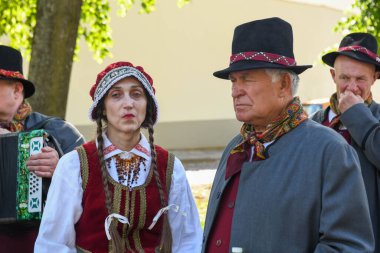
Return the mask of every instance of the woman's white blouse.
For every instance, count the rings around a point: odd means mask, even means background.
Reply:
[[[35,252],[42,253],[49,253],[53,252],[60,253],[77,253],[75,240],[76,236],[75,225],[80,218],[83,211],[81,203],[83,194],[82,184],[82,180],[80,172],[80,163],[78,153],[74,150],[61,158],[56,168],[48,194],[46,207],[45,207],[37,240],[35,244]],[[175,158],[174,166],[168,202],[178,206],[179,210],[168,209],[168,217],[173,239],[173,244],[172,249],[174,253],[178,252],[183,253],[195,253],[200,252],[202,240],[202,231],[200,223],[199,216],[186,176],[184,168],[179,159]],[[140,174],[136,182],[131,186],[132,188],[143,184],[147,178],[151,162],[150,153],[150,145],[142,133],[141,139],[138,145],[129,152],[122,151],[114,147],[105,135],[103,134],[105,147],[105,159],[110,159],[109,173],[114,180],[118,181],[116,169],[112,159],[114,155],[129,156],[132,154],[145,158],[146,171],[140,169]]]

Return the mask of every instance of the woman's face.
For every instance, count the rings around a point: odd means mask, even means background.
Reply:
[[[128,77],[121,80],[112,86],[106,95],[104,100],[105,112],[107,120],[107,130],[108,134],[127,134],[129,135],[140,134],[140,128],[146,117],[147,99],[143,86],[138,80],[133,77]]]

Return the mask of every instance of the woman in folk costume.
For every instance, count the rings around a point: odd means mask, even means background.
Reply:
[[[189,253],[200,252],[202,232],[198,214],[183,166],[179,160],[166,150],[154,144],[153,127],[157,120],[159,111],[152,79],[140,66],[134,66],[128,62],[117,62],[110,65],[98,75],[97,79],[90,92],[93,102],[89,112],[90,119],[97,122],[97,141],[91,141],[61,158],[54,175],[34,252],[91,252],[96,253],[113,252],[117,253],[132,252],[172,252]],[[148,141],[141,132],[141,128],[147,128],[149,135]]]

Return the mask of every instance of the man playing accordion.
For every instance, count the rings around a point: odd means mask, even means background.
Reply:
[[[42,129],[53,139],[55,144],[42,147],[39,154],[31,155],[25,163],[27,170],[34,173],[33,175],[44,178],[44,180],[49,181],[53,174],[61,154],[71,151],[76,147],[84,143],[84,138],[74,126],[67,122],[61,119],[47,116],[37,112],[33,112],[31,107],[25,99],[33,95],[35,91],[35,87],[33,83],[23,77],[22,62],[22,57],[20,52],[10,47],[0,45],[0,139],[5,136],[9,136],[9,133],[20,132],[26,132],[37,129]],[[39,223],[33,223],[33,224],[17,222],[11,223],[5,223],[0,221],[0,252],[20,252],[24,253],[33,252],[34,243],[37,236]],[[8,154],[15,151],[2,148],[0,158],[4,164],[4,159],[8,159]],[[0,178],[3,185],[0,185],[0,194],[4,194],[4,184],[9,179]]]

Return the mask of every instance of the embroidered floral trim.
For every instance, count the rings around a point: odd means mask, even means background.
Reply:
[[[103,152],[105,156],[110,153],[118,149],[115,145],[113,145],[113,144],[103,149]]]
[[[108,89],[111,83],[114,84],[114,80],[123,75],[122,79],[123,78],[127,75],[132,75],[136,77],[138,79],[146,86],[147,90],[153,91],[152,87],[149,82],[143,74],[135,68],[127,66],[123,66],[123,67],[113,69],[107,73],[99,83],[99,84],[96,89],[94,96],[95,100],[101,93],[103,93],[104,89]]]
[[[275,63],[287,66],[294,66],[296,65],[296,61],[294,59],[284,56],[276,54],[264,52],[258,52],[252,51],[254,52],[243,52],[236,54],[232,55],[230,58],[230,64],[240,61],[245,60],[251,60],[262,61],[266,62]]]
[[[135,149],[143,153],[149,157],[150,157],[150,154],[147,149],[142,146],[143,145],[137,144],[139,145],[135,146]]]
[[[10,71],[2,69],[0,69],[0,75],[6,76],[7,77],[16,78],[25,79],[23,75],[20,72],[16,71]]]
[[[133,148],[141,152],[147,156],[149,157],[151,156],[148,150],[141,145],[142,144],[138,144]],[[111,145],[103,149],[104,154],[105,156],[118,149],[114,144]],[[129,158],[128,153],[122,152],[120,155],[123,159],[128,158]]]
[[[380,62],[380,57],[375,53],[371,51],[364,47],[360,46],[346,46],[348,47],[343,47],[339,48],[339,52],[346,51],[351,51],[360,52],[365,54],[376,61],[376,62]]]

